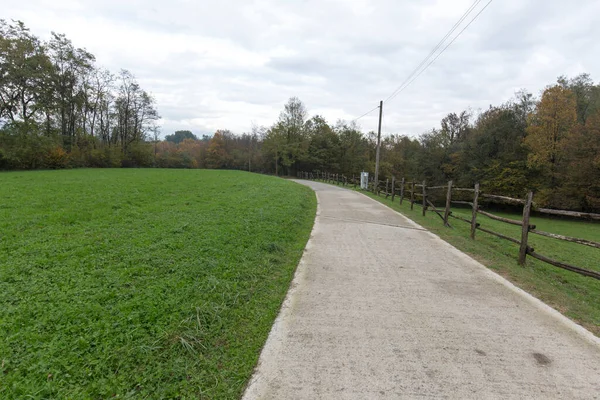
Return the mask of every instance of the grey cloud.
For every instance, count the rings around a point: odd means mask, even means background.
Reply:
[[[472,0],[441,1],[377,0],[224,0],[217,2],[160,1],[156,0],[123,2],[114,0],[69,2],[34,0],[24,3],[0,0],[5,18],[21,19],[38,35],[53,30],[67,34],[77,46],[86,47],[114,72],[125,67],[134,73],[144,88],[156,95],[166,134],[175,129],[190,129],[195,132],[209,132],[217,126],[239,132],[249,129],[252,120],[267,124],[274,121],[287,98],[298,95],[310,110],[318,110],[333,123],[339,118],[353,118],[372,108],[392,93],[471,4]],[[447,113],[468,108],[475,110],[504,102],[518,89],[524,88],[536,94],[559,75],[586,71],[592,73],[600,69],[600,61],[596,56],[600,50],[600,26],[593,23],[593,16],[600,14],[600,1],[584,0],[573,4],[558,0],[506,0],[493,2],[448,50],[406,90],[385,106],[385,132],[417,135],[439,124],[439,119]],[[365,130],[375,129],[376,117],[368,116],[360,121]],[[110,34],[116,30],[120,36]]]

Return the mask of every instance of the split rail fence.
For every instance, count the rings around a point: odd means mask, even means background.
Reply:
[[[452,181],[440,186],[427,186],[426,182],[407,181],[403,178],[398,182],[393,178],[375,183],[371,180],[368,186],[370,191],[378,195],[383,195],[387,198],[391,196],[392,203],[398,196],[400,204],[405,200],[410,202],[411,211],[415,205],[421,206],[423,217],[430,210],[438,215],[445,226],[450,227],[450,218],[470,224],[470,238],[474,240],[478,230],[519,245],[518,263],[525,266],[527,255],[554,266],[596,279],[600,279],[600,273],[552,259],[536,252],[534,248],[529,245],[529,235],[533,234],[595,248],[600,249],[600,243],[594,241],[547,232],[538,229],[536,225],[530,223],[531,210],[541,214],[563,216],[587,220],[595,220],[600,221],[600,214],[541,208],[537,207],[533,201],[533,192],[529,192],[525,198],[521,199],[487,193],[481,190],[478,183],[472,188],[462,188],[453,186]],[[341,174],[333,174],[325,172],[298,172],[298,178],[310,180],[318,180],[330,183],[346,186],[350,185],[356,188],[360,185],[360,178],[355,176],[349,178]],[[499,216],[482,209],[479,200],[484,198],[487,202],[522,206],[522,220],[511,219]],[[494,220],[521,227],[520,240],[481,226],[477,219],[477,215],[483,215]],[[429,198],[434,191],[445,191],[445,209],[438,209]],[[452,205],[469,206],[471,210],[471,218],[467,219],[459,215],[454,215],[451,209]],[[469,201],[457,200],[453,195],[460,192],[472,195]]]

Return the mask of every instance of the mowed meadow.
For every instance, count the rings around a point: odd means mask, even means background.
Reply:
[[[0,399],[33,398],[238,398],[252,372],[310,234],[316,210],[316,197],[309,188],[279,178],[233,171],[132,169],[80,170],[0,173]]]

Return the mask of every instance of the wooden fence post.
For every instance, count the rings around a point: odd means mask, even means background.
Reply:
[[[446,200],[446,204],[444,216],[444,224],[445,226],[449,226],[448,222],[449,214],[450,216],[451,201],[451,197],[452,185],[453,183],[451,179],[448,183],[448,186]]]
[[[519,265],[526,265],[526,258],[528,246],[528,234],[530,226],[529,222],[530,218],[530,214],[533,196],[533,192],[530,191],[527,196],[526,202],[523,209],[522,228],[521,240],[519,256]]]
[[[389,194],[389,178],[387,178],[386,181],[386,199],[388,198]]]
[[[474,195],[472,209],[471,230],[471,231],[470,235],[471,239],[475,239],[475,235],[477,226],[476,218],[477,219],[478,202],[479,190],[479,183],[476,183],[474,189]]]
[[[411,210],[413,210],[414,206],[414,193],[415,185],[414,178],[412,182],[411,193]]]
[[[404,192],[405,178],[402,178],[401,182],[400,195],[400,203],[402,206]]]
[[[392,180],[392,195],[391,199],[392,203],[393,203],[395,196],[395,178],[393,175]]]
[[[426,185],[426,181],[423,181],[422,185],[422,193],[423,197],[422,214],[424,216],[426,215],[427,205]]]

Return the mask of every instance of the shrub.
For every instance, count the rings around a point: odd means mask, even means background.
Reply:
[[[57,169],[67,168],[69,165],[70,159],[69,155],[62,147],[57,145],[49,150],[49,151],[46,155],[44,163],[46,168]]]

